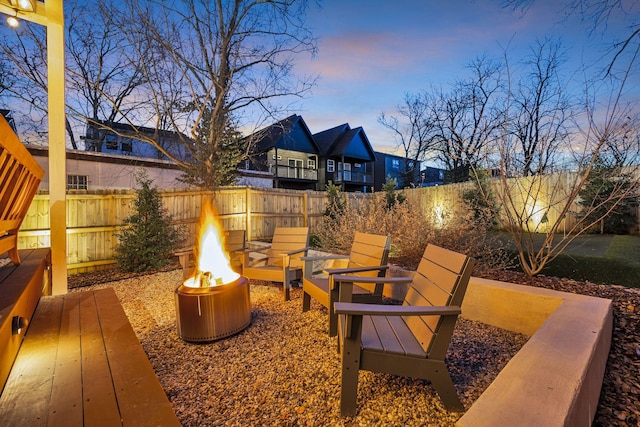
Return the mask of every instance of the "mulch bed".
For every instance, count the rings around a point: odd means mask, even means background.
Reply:
[[[545,276],[538,276],[532,279],[521,273],[501,270],[478,273],[480,277],[514,283],[534,286],[610,299],[613,301],[614,327],[611,348],[608,359],[599,404],[593,426],[640,426],[640,387],[638,379],[640,375],[640,321],[638,313],[640,309],[640,289],[634,289],[613,285],[599,285],[591,283]],[[111,269],[96,272],[79,274],[69,277],[69,287],[74,288],[121,280],[139,276],[140,274],[124,273]],[[177,264],[172,264],[163,270],[170,271],[177,268]]]

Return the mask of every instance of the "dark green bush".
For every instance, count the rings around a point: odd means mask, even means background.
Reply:
[[[115,251],[115,257],[120,269],[127,272],[140,272],[160,269],[169,263],[171,254],[182,241],[182,230],[174,228],[171,223],[171,218],[162,206],[161,198],[156,188],[151,186],[152,182],[145,174],[141,174],[136,177],[137,184],[141,187],[136,190],[135,211],[132,215],[124,219],[124,227],[116,234],[118,241]]]

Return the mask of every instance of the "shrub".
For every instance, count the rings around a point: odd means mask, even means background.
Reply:
[[[386,195],[375,195],[371,196],[352,195],[348,198],[341,215],[325,216],[324,221],[315,234],[321,248],[332,253],[348,254],[356,231],[376,234],[389,235],[393,238],[390,258],[392,262],[408,269],[415,270],[428,243],[430,243],[473,256],[477,261],[478,269],[503,267],[508,264],[508,259],[500,245],[495,243],[493,235],[489,233],[490,221],[482,218],[476,218],[472,209],[453,212],[425,212],[418,203],[408,199],[388,207]]]
[[[157,189],[151,186],[152,181],[143,173],[136,176],[137,184],[141,187],[136,191],[135,212],[123,221],[124,227],[116,234],[118,241],[115,251],[115,256],[119,269],[129,272],[140,272],[158,269],[168,264],[171,254],[182,241],[183,229],[176,229],[171,224],[171,218],[162,207],[162,201]]]

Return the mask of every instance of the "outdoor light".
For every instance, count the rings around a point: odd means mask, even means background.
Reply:
[[[8,16],[7,19],[7,24],[12,28],[17,28],[19,25],[19,21],[17,18],[17,14],[16,12],[16,17],[12,16]]]
[[[12,335],[19,335],[22,331],[23,328],[26,327],[26,320],[24,317],[16,315],[17,316],[13,316],[12,321]]]
[[[32,12],[35,11],[35,5],[34,0],[10,0],[11,6],[20,11],[28,12]]]

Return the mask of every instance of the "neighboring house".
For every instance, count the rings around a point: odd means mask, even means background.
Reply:
[[[267,172],[272,178],[274,188],[285,188],[305,190],[317,190],[319,186],[319,174],[318,168],[320,151],[312,134],[301,116],[294,114],[249,136],[252,146],[250,157],[242,168],[246,174],[250,171]]]
[[[88,123],[85,139],[85,151],[89,151],[144,158],[166,160],[166,156],[153,145],[135,138],[136,133],[140,133],[157,141],[160,146],[181,159],[187,158],[187,154],[181,141],[189,139],[185,136],[174,132],[139,126],[134,129],[130,124],[115,123],[109,124],[109,128],[100,126],[92,123]]]
[[[176,179],[183,174],[180,169],[171,161],[110,154],[89,152],[81,150],[66,150],[67,190],[136,189],[136,174],[144,170],[148,178],[152,180],[155,187],[160,188],[185,188],[189,186]],[[48,174],[49,169],[48,154],[48,147],[25,145],[38,163],[46,171],[39,188],[47,190],[49,185]]]
[[[240,169],[245,173],[252,170],[270,173],[273,178],[273,187],[295,189],[324,191],[329,181],[340,186],[345,191],[371,191],[373,184],[375,154],[362,127],[351,129],[347,123],[313,135],[301,116],[294,114],[249,136],[252,146],[251,156]]]
[[[9,125],[13,132],[17,134],[17,131],[15,121],[13,118],[11,110],[5,109],[0,109],[0,113],[5,119]]]
[[[315,140],[321,151],[320,182],[322,186],[318,190],[324,190],[326,185],[329,181],[341,186],[343,191],[352,192],[360,191],[365,192],[371,191],[374,184],[374,164],[376,156],[370,143],[362,127],[352,128],[346,123],[336,127],[314,134]]]
[[[420,187],[426,187],[442,185],[446,183],[446,177],[447,175],[445,169],[436,168],[428,166],[421,170],[420,183]]]
[[[375,178],[374,185],[375,191],[381,191],[382,187],[388,178],[397,180],[397,188],[419,187],[421,184],[420,163],[408,158],[386,153],[376,152],[375,171]]]

